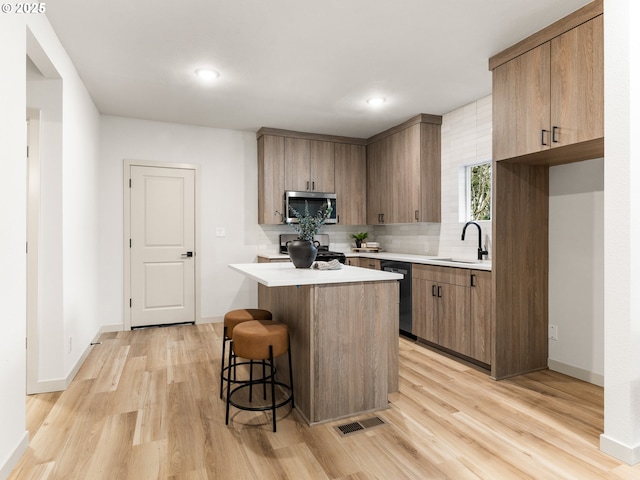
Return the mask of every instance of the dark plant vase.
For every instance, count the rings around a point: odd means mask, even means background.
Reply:
[[[356,239],[355,242],[356,248],[361,248],[362,244],[362,240]]]
[[[318,242],[313,242],[306,240],[298,240],[300,239],[287,242],[288,253],[293,263],[296,268],[310,268],[314,263],[318,251],[316,245],[313,244]]]

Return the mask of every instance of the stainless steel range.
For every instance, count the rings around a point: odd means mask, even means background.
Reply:
[[[319,243],[318,249],[318,253],[316,257],[316,261],[323,261],[327,262],[336,259],[343,264],[346,263],[346,256],[341,252],[334,252],[329,250],[329,235],[325,234],[317,234],[313,239]],[[288,254],[287,246],[287,242],[295,240],[299,237],[295,234],[280,234],[280,253]]]

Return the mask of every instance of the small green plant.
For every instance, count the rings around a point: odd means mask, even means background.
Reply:
[[[351,234],[351,238],[361,242],[367,238],[368,236],[368,232],[361,232],[359,233]]]
[[[327,200],[327,206],[318,210],[318,211],[315,215],[311,215],[308,208],[308,204],[305,200],[305,210],[303,215],[291,206],[289,208],[291,212],[297,219],[299,223],[288,223],[298,234],[298,238],[301,240],[313,241],[314,236],[317,234],[320,228],[330,216],[333,210],[330,200]]]

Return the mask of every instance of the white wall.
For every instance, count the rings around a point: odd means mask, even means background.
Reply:
[[[123,160],[141,160],[169,163],[200,164],[201,218],[200,250],[197,254],[201,262],[201,314],[202,318],[221,317],[230,309],[257,305],[257,287],[255,283],[229,269],[228,263],[256,262],[257,244],[257,145],[255,133],[137,120],[103,115],[101,119],[100,176],[100,320],[102,324],[123,324]],[[226,237],[216,237],[216,227],[225,227]]]
[[[96,189],[98,130],[98,114],[73,66],[44,15],[2,15],[0,33],[0,139],[2,157],[0,183],[0,220],[4,226],[0,240],[0,303],[2,307],[2,333],[0,340],[0,478],[4,478],[27,446],[28,436],[25,431],[26,356],[25,352],[26,320],[25,240],[26,236],[26,135],[27,83],[26,76],[27,38],[38,44],[42,54],[61,78],[62,88],[49,89],[49,93],[57,89],[58,111],[46,104],[48,87],[33,87],[31,100],[46,110],[41,127],[41,181],[42,189],[39,234],[39,261],[43,265],[42,279],[54,284],[43,286],[39,296],[40,364],[35,381],[62,389],[69,382],[100,327],[97,316],[97,210]],[[74,339],[71,352],[63,339]],[[62,113],[60,126],[60,104]]]
[[[38,315],[39,365],[36,382],[41,384],[40,391],[65,389],[90,348],[90,343],[101,329],[98,319],[98,219],[98,187],[97,180],[99,133],[99,115],[74,67],[45,16],[29,16],[28,52],[38,67],[38,60],[58,78],[45,80],[32,75],[28,83],[28,107],[42,110],[40,159],[41,171],[40,225],[39,238],[39,294]]]
[[[604,381],[604,182],[604,159],[597,159],[550,168],[549,177],[549,324],[558,326],[558,340],[549,340],[549,368],[602,386]]]
[[[0,303],[1,307],[0,326],[2,333],[0,337],[0,443],[0,478],[5,478],[15,462],[26,448],[28,440],[25,422],[25,377],[26,367],[24,341],[26,330],[25,288],[26,176],[25,148],[26,142],[25,118],[26,110],[26,73],[25,62],[26,38],[24,17],[15,15],[10,18],[5,14],[0,21],[0,148],[0,222],[2,229],[0,236]]]
[[[605,200],[604,204],[605,232],[604,240],[605,286],[605,412],[604,433],[601,437],[601,450],[632,464],[640,462],[640,303],[637,296],[640,290],[640,135],[640,32],[637,27],[640,21],[640,3],[632,0],[605,0],[604,30],[605,48]]]
[[[37,300],[39,313],[37,323],[36,338],[31,338],[31,343],[37,342],[38,360],[36,368],[30,367],[35,376],[36,383],[60,378],[64,368],[64,359],[60,354],[63,343],[63,284],[60,280],[63,268],[62,175],[63,152],[62,147],[62,105],[63,81],[59,78],[46,78],[34,67],[28,69],[27,82],[27,108],[40,110],[39,160],[40,164],[39,220],[38,231],[38,285]],[[40,389],[36,384],[35,391]]]

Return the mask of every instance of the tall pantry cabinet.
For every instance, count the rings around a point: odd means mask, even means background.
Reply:
[[[493,72],[493,213],[492,312],[493,340],[491,356],[491,376],[497,379],[546,368],[548,364],[548,268],[549,166],[604,157],[603,32],[603,0],[596,0],[491,58],[488,66]]]

